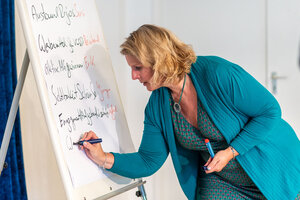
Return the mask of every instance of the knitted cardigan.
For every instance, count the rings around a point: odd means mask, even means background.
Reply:
[[[239,154],[236,159],[267,199],[295,199],[300,189],[300,142],[292,128],[281,118],[281,110],[275,98],[257,81],[249,74],[239,66],[216,56],[200,56],[191,68],[190,76],[197,92],[198,97],[211,119],[226,139],[227,143],[235,148]],[[170,152],[176,173],[183,191],[188,199],[195,199],[197,183],[198,168],[203,164],[200,160],[199,152],[185,149],[175,140],[169,101],[170,96],[167,88],[160,88],[152,92],[145,110],[145,115],[143,137],[138,152],[125,154],[114,153],[115,161],[111,171],[120,175],[132,178],[145,177],[151,175],[161,167]]]

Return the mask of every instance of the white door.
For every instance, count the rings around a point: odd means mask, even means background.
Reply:
[[[268,3],[268,65],[269,81],[268,88],[275,96],[281,105],[283,118],[292,126],[300,138],[300,51],[300,0],[269,0]]]

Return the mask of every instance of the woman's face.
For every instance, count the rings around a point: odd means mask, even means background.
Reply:
[[[154,87],[150,82],[154,72],[152,68],[143,66],[137,58],[133,56],[129,55],[125,55],[128,64],[131,68],[131,73],[133,81],[134,80],[138,80],[146,87],[148,91],[152,91],[158,88],[156,87]]]

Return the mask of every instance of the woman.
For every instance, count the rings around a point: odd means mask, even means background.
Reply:
[[[132,79],[140,81],[149,91],[153,91],[145,110],[144,132],[142,141],[138,152],[128,154],[104,153],[100,144],[92,144],[85,142],[83,148],[89,158],[99,165],[117,174],[132,178],[143,177],[151,175],[161,167],[170,152],[177,175],[181,186],[188,199],[220,199],[224,198],[241,199],[300,199],[297,195],[300,190],[300,142],[292,128],[282,119],[279,105],[272,95],[250,75],[237,65],[218,57],[210,56],[196,57],[191,47],[178,40],[171,32],[163,28],[151,25],[143,25],[137,30],[133,32],[121,46],[121,52],[125,57],[132,71]],[[204,139],[209,139],[216,155],[211,159],[205,145]],[[91,131],[84,134],[82,140],[94,139],[98,137]],[[202,170],[202,165],[207,166],[207,170]]]

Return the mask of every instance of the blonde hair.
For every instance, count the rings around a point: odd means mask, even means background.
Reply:
[[[176,83],[183,78],[185,74],[190,72],[191,64],[196,61],[196,56],[191,46],[188,45],[179,40],[172,32],[164,28],[158,26],[146,24],[140,27],[135,31],[131,33],[124,43],[120,46],[121,48],[121,54],[126,55],[130,55],[136,57],[144,66],[153,68],[154,72],[151,82],[154,84],[159,84],[163,83],[170,84]]]

